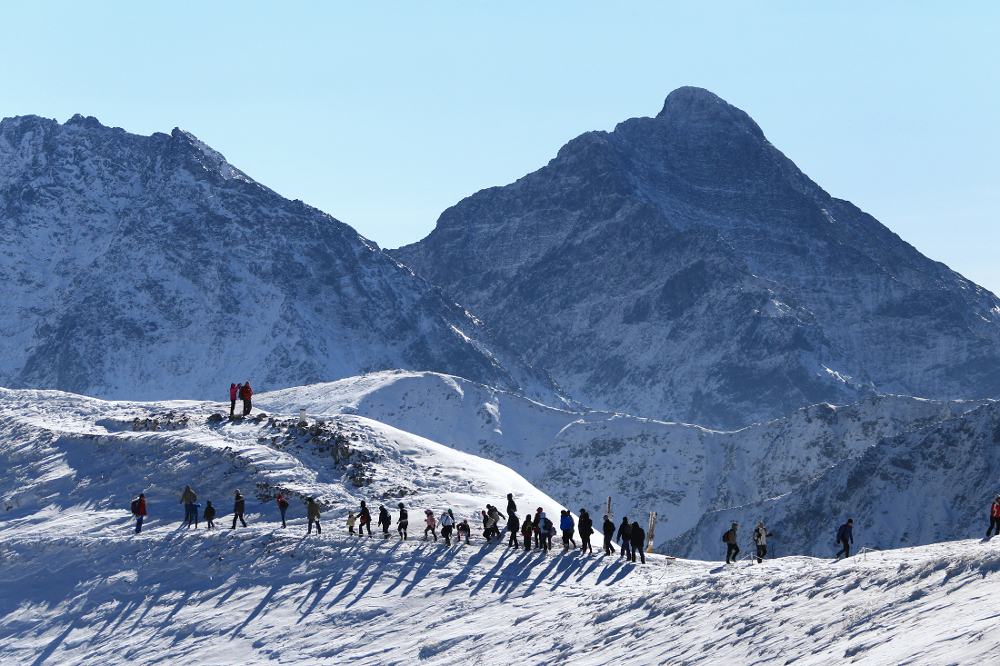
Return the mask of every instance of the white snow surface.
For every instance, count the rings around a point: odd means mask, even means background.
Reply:
[[[943,423],[963,424],[965,416],[990,401],[933,401],[903,396],[879,396],[849,406],[813,405],[771,422],[731,432],[597,411],[581,413],[564,411],[456,377],[399,370],[262,394],[256,403],[269,410],[295,412],[304,407],[310,414],[357,414],[510,466],[534,485],[576,512],[585,507],[595,519],[603,514],[608,495],[612,497],[612,513],[645,524],[651,511],[659,514],[654,536],[657,547],[671,542],[670,554],[705,559],[719,557],[721,531],[716,524],[736,515],[745,526],[768,514],[760,507],[776,496],[804,497],[786,510],[796,516],[783,524],[782,541],[786,548],[794,545],[797,554],[826,555],[831,543],[824,537],[860,507],[868,506],[867,545],[882,548],[925,544],[979,533],[982,509],[988,506],[999,478],[989,470],[967,480],[944,476],[940,464],[921,458],[910,464],[922,484],[944,481],[932,507],[920,505],[927,513],[913,515],[910,521],[894,520],[894,512],[883,511],[877,496],[838,497],[845,482],[820,484],[820,492],[799,493],[834,466],[850,467],[885,438],[916,432],[913,448],[920,449],[920,432]],[[936,529],[917,533],[912,528],[924,516],[931,517]],[[976,443],[980,450],[993,450],[997,445],[990,441]],[[682,540],[671,541],[691,530],[698,532]]]
[[[306,429],[297,429],[297,410],[273,410],[287,396],[264,396],[269,415],[240,421],[208,420],[229,405],[189,401],[159,403],[109,402],[52,391],[0,391],[0,665],[235,664],[606,664],[622,660],[642,664],[976,664],[989,663],[1000,644],[993,598],[1000,589],[1000,543],[969,540],[857,555],[842,562],[787,556],[755,565],[746,559],[733,566],[648,555],[646,566],[595,553],[523,551],[486,543],[476,532],[469,546],[419,540],[422,507],[452,507],[463,518],[512,491],[523,512],[541,504],[555,514],[561,505],[503,466],[355,414],[310,415]],[[347,536],[342,516],[362,499],[394,506],[401,487],[411,516],[410,540]],[[183,528],[179,496],[185,484],[218,507],[217,530]],[[306,534],[301,496],[316,496],[324,506],[322,535]],[[141,534],[136,534],[126,505],[140,490],[146,493],[150,515]],[[249,528],[228,529],[234,487],[246,494]],[[292,499],[288,529],[281,528],[272,498],[279,489]],[[341,387],[325,393],[358,410],[368,398]],[[354,462],[360,462],[369,481],[357,488],[350,480]],[[383,388],[395,384],[385,375],[357,379]]]

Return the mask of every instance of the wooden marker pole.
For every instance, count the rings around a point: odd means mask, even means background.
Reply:
[[[656,521],[657,516],[656,512],[650,512],[649,528],[647,534],[647,539],[646,552],[648,553],[652,552],[652,546],[654,539],[654,532]]]

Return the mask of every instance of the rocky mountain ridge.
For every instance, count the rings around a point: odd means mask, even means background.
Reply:
[[[822,190],[773,145],[747,114],[701,88],[681,88],[670,94],[657,117],[627,119],[610,132],[588,132],[567,143],[548,165],[512,184],[477,192],[444,212],[430,236],[391,253],[468,308],[579,399],[598,408],[728,430],[776,418],[803,406],[824,402],[844,404],[878,394],[904,394],[936,399],[1000,398],[1000,299],[941,264],[925,257],[868,214]]]
[[[227,398],[228,383],[249,380],[258,388],[278,388],[396,368],[443,371],[561,405],[567,397],[543,371],[529,367],[476,319],[344,223],[301,202],[285,199],[228,163],[223,156],[184,130],[141,137],[78,115],[63,124],[33,115],[0,121],[0,309],[0,385],[15,388],[49,388],[108,398]]]

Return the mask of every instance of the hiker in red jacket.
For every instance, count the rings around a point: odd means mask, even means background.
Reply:
[[[231,405],[230,412],[230,417],[233,417],[234,415],[235,406],[239,391],[235,383],[231,383],[230,392]]]
[[[252,410],[251,398],[253,394],[249,381],[248,381],[242,385],[242,393],[241,397],[243,401],[243,416],[247,416]]]
[[[136,526],[135,533],[140,533],[144,519],[147,514],[145,501],[143,493],[140,493],[137,499],[133,501],[131,507],[132,513],[136,518]]]
[[[989,538],[995,527],[995,534],[1000,535],[1000,495],[998,495],[991,506],[990,515],[990,526],[985,537]]]

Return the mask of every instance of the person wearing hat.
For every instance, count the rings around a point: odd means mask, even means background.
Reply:
[[[990,526],[985,537],[989,538],[992,532],[1000,536],[1000,495],[998,495],[991,506],[990,513]]]
[[[320,506],[315,502],[315,498],[311,497],[308,500],[307,509],[308,527],[307,534],[311,534],[312,526],[315,521],[318,536],[321,533],[320,516]]]
[[[140,533],[144,519],[147,514],[146,505],[143,493],[140,493],[137,499],[132,504],[132,512],[136,518],[136,526],[135,533]]]
[[[402,540],[407,540],[408,514],[403,502],[398,503],[399,515],[397,522],[397,530]]]
[[[251,389],[249,381],[243,383],[241,397],[243,401],[243,416],[249,415],[252,409],[252,400],[253,390]]]
[[[247,527],[247,524],[244,518],[245,506],[245,501],[244,497],[239,490],[236,490],[234,504],[234,514],[233,523],[231,529],[236,529],[237,519],[242,523],[243,527]]]
[[[427,542],[428,538],[427,533],[430,532],[433,536],[436,542],[438,538],[436,530],[436,520],[432,510],[430,509],[425,509],[425,521],[426,525],[423,540]]]

